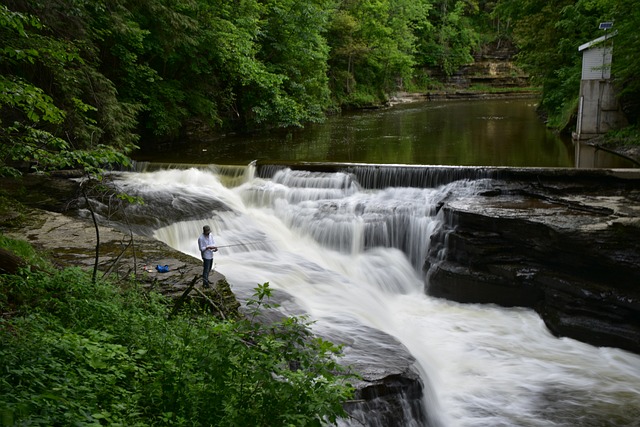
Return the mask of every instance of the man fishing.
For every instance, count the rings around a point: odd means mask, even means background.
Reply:
[[[205,225],[203,228],[203,232],[198,239],[198,246],[200,250],[203,261],[203,288],[209,288],[210,285],[209,280],[209,274],[213,265],[213,253],[218,251],[209,226]]]

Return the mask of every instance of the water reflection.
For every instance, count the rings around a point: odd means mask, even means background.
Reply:
[[[631,160],[594,146],[579,142],[574,142],[575,156],[575,168],[634,168],[639,166]]]
[[[276,130],[249,135],[231,135],[221,138],[169,147],[163,151],[155,148],[136,154],[136,160],[245,165],[254,159],[270,163],[334,162],[389,164],[537,167],[612,167],[604,159],[610,155],[599,153],[596,163],[590,163],[588,152],[574,148],[572,141],[564,139],[547,129],[536,113],[536,99],[512,100],[430,101],[400,105],[380,110],[346,113],[329,118],[325,123],[308,125],[304,129]]]

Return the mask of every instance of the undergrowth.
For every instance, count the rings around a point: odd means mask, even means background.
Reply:
[[[32,264],[41,263],[38,269],[25,268],[17,275],[0,275],[0,419],[3,425],[150,426],[186,426],[205,425],[228,426],[319,426],[345,415],[341,404],[352,397],[353,389],[345,380],[350,375],[337,363],[338,347],[311,334],[308,321],[302,317],[287,318],[275,324],[263,325],[253,321],[252,315],[236,321],[218,321],[192,306],[177,316],[169,316],[172,303],[161,295],[142,291],[133,284],[122,287],[103,281],[93,284],[89,273],[77,268],[58,270],[43,266],[36,253],[23,243],[2,237],[0,244],[18,252]],[[254,316],[269,306],[270,287],[266,283],[258,286],[248,308]]]
[[[640,145],[640,124],[635,124],[623,128],[618,130],[609,131],[606,135],[606,142],[609,144],[632,145],[636,146]]]

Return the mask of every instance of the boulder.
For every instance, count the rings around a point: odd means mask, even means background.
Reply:
[[[406,347],[393,337],[381,331],[360,324],[349,326],[350,333],[339,332],[334,329],[319,332],[333,342],[344,345],[344,356],[339,362],[359,373],[359,379],[353,383],[356,389],[355,399],[344,406],[350,418],[341,422],[341,426],[366,426],[394,427],[417,426],[427,427],[431,425],[423,403],[425,396],[432,396],[427,377],[423,374],[421,379],[415,360]]]

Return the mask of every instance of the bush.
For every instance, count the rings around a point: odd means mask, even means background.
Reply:
[[[1,275],[0,322],[0,418],[4,425],[164,425],[271,426],[275,425],[318,426],[344,415],[342,404],[354,394],[345,372],[335,361],[340,349],[330,343],[313,336],[305,318],[294,317],[269,325],[263,325],[246,318],[235,321],[218,321],[192,307],[188,312],[170,318],[170,302],[158,294],[142,292],[134,286],[122,288],[103,281],[92,285],[90,275],[76,267],[62,270],[22,271],[19,275]],[[249,305],[255,315],[268,306],[270,286],[266,283],[256,289],[255,299]]]

